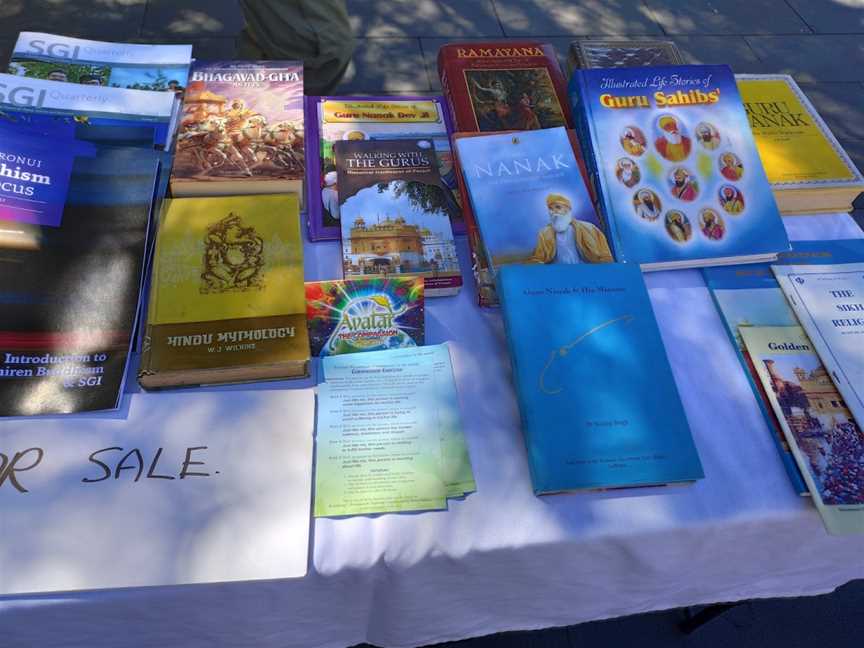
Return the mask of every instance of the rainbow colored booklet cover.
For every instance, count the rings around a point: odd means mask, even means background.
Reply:
[[[516,133],[495,134],[455,140],[461,165],[490,266],[496,273],[500,266],[515,263],[605,263],[613,260],[607,238],[593,206],[566,130],[559,127]]]
[[[615,488],[689,482],[702,478],[703,472],[641,273],[636,264],[510,265],[498,269],[499,289],[534,490],[539,494],[574,490]]]
[[[424,279],[417,277],[385,277],[306,282],[307,321],[312,356],[321,356],[419,346],[424,344],[425,323],[424,316]]]
[[[772,260],[778,253],[789,249],[789,242],[755,144],[733,74],[728,66],[709,65],[577,70],[571,82],[571,97],[581,121],[581,135],[590,170],[597,179],[602,209],[609,227],[616,260],[642,264],[644,270],[691,267]]]

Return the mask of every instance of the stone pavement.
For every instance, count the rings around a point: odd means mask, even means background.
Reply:
[[[864,170],[864,0],[346,0],[358,40],[354,74],[341,85],[341,93],[425,93],[439,91],[435,57],[441,44],[454,39],[539,38],[554,43],[563,61],[570,40],[581,37],[611,36],[669,38],[677,43],[689,63],[728,63],[738,72],[780,72],[793,74],[856,162]],[[107,40],[193,43],[198,58],[231,58],[234,52],[234,39],[244,23],[236,0],[0,0],[0,58],[5,59],[19,30],[39,30]]]

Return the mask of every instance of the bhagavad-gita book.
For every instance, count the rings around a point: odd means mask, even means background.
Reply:
[[[735,75],[757,148],[780,210],[783,214],[799,214],[849,211],[854,200],[864,189],[864,178],[806,96],[791,76],[776,74],[764,75]]]
[[[789,248],[788,238],[758,154],[731,69],[727,66],[684,66],[576,70],[571,81],[571,96],[581,124],[579,131],[591,178],[596,178],[601,212],[610,234],[610,243],[617,261],[639,263],[644,271],[769,261]]]
[[[597,216],[566,130],[562,127],[518,133],[494,134],[456,139],[456,146],[476,221],[479,227],[489,266],[495,274],[502,265],[525,263],[605,263],[613,261],[606,234]]]
[[[661,485],[692,482],[704,475],[640,270],[635,264],[604,264],[505,265],[498,272],[501,302],[534,491],[539,494],[578,490]]]
[[[569,48],[568,63],[570,70],[584,68],[641,67],[667,65],[683,65],[685,62],[674,42],[666,40],[653,40],[631,39],[626,40],[604,39],[579,39],[572,42]]]
[[[334,146],[338,178],[342,236],[342,256],[344,279],[406,275],[417,276],[424,278],[426,296],[452,295],[458,292],[462,281],[449,215],[458,209],[452,194],[441,180],[432,140],[339,141]]]
[[[425,337],[424,298],[424,281],[421,277],[394,276],[378,278],[363,278],[309,282],[305,285],[308,328],[312,355],[321,357],[346,353],[374,351],[423,345]]]
[[[864,479],[862,475],[861,458],[864,453],[864,436],[803,329],[798,326],[779,327],[741,327],[740,332],[815,504],[829,533],[838,535],[864,532]]]
[[[152,149],[97,146],[68,137],[62,140],[37,137],[35,148],[7,147],[17,141],[4,130],[0,145],[0,185],[15,198],[0,203],[0,383],[0,416],[28,416],[116,409],[121,397],[139,301],[151,212],[160,154]]]
[[[171,179],[171,190],[174,197],[279,193],[295,193],[302,199],[305,164],[303,94],[303,67],[300,61],[223,61],[219,62],[195,62],[192,67],[177,138],[177,152]]]
[[[774,265],[772,269],[782,290],[843,398],[860,426],[864,426],[864,262],[820,266]]]
[[[451,129],[448,111],[443,96],[380,96],[324,97],[306,96],[305,101],[305,117],[307,128],[307,157],[309,168],[307,205],[310,240],[339,240],[341,236],[339,214],[337,177],[333,143],[344,140],[431,139],[434,145],[442,179],[458,201],[459,195],[449,137]],[[452,224],[454,233],[464,233],[464,225],[461,212],[456,212]]]
[[[308,374],[309,346],[305,317],[302,246],[297,196],[276,195],[175,199],[165,202],[159,225],[152,273],[149,307],[139,375],[139,384],[148,389],[202,384],[303,377]]]

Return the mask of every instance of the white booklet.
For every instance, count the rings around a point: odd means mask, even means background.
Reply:
[[[128,409],[121,415],[113,414],[0,421],[0,596],[26,593],[303,577],[307,570],[310,517],[314,406],[313,390],[257,390],[134,394],[128,397]]]
[[[180,44],[159,45],[120,43],[87,40],[37,32],[21,32],[14,47],[9,66],[10,73],[22,76],[89,85],[97,85],[121,88],[182,93],[187,83],[192,56],[192,46]]]
[[[135,122],[154,125],[154,144],[169,148],[175,131],[181,101],[175,94],[171,93],[77,84],[4,74],[0,74],[0,113],[22,113],[73,118],[79,123],[88,122],[95,124],[123,125]]]
[[[779,284],[846,404],[860,427],[864,427],[864,262],[833,265],[771,266]]]

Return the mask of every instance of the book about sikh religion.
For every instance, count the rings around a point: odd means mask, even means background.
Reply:
[[[452,194],[441,180],[433,143],[430,139],[407,140],[341,141],[334,144],[338,180],[342,235],[342,258],[344,279],[409,275],[424,278],[425,296],[455,295],[463,284],[449,215],[459,209]]]
[[[434,144],[441,177],[456,199],[460,200],[449,136],[452,130],[445,100],[440,96],[306,96],[305,101],[305,118],[307,130],[307,155],[309,174],[307,181],[308,236],[312,240],[339,240],[341,236],[339,215],[337,175],[333,150],[333,143],[343,140],[384,140],[429,138]],[[451,222],[455,234],[464,233],[464,224],[461,211],[456,211]]]
[[[789,248],[789,241],[751,133],[746,114],[730,67],[721,65],[651,67],[575,70],[569,87],[579,123],[578,131],[591,178],[595,181],[601,213],[609,231],[609,242],[617,261],[641,264],[643,271],[769,261]]]
[[[146,389],[215,383],[304,377],[308,374],[309,344],[306,326],[302,247],[297,196],[275,195],[174,199],[163,203],[152,272],[148,313],[138,382]]]
[[[518,133],[494,134],[455,140],[459,158],[489,265],[494,275],[502,265],[517,263],[567,264],[612,262],[613,258],[606,234],[597,215],[566,131],[563,127]]]
[[[176,197],[281,193],[297,193],[302,203],[305,162],[303,92],[303,63],[290,61],[223,61],[194,63],[190,73],[177,140],[177,151],[171,179],[172,195]]]
[[[688,483],[703,477],[703,471],[640,269],[636,264],[569,264],[505,265],[498,270],[499,292],[534,492],[540,494],[570,491]]]
[[[790,75],[736,75],[738,86],[758,150],[780,211],[785,214],[848,212],[854,200],[864,189],[864,178],[806,96]]]

